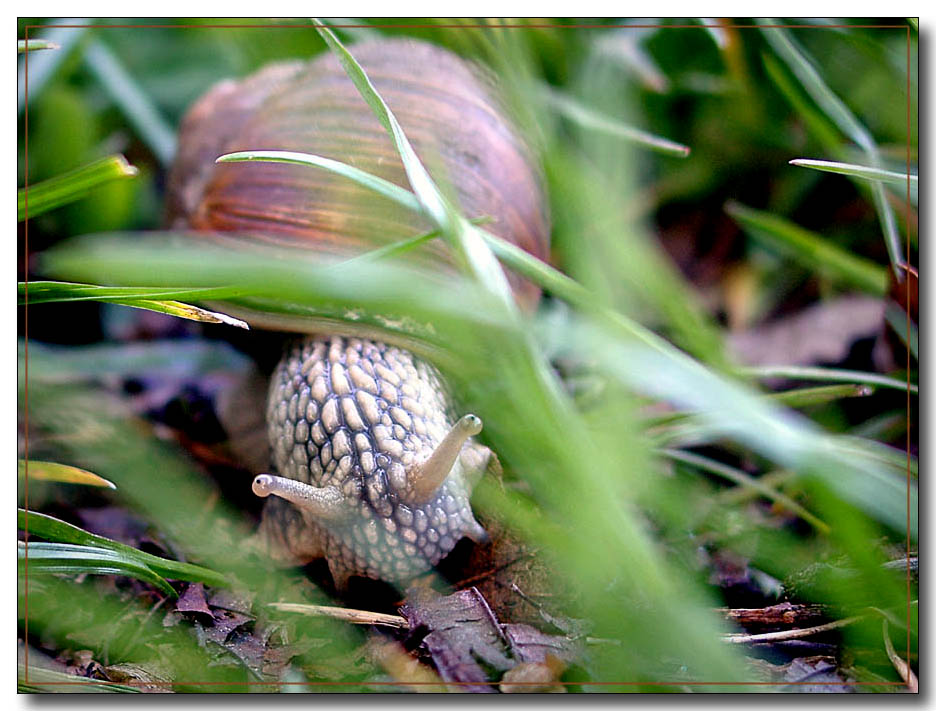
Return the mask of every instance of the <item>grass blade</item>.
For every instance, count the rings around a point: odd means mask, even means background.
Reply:
[[[94,74],[110,97],[124,114],[162,165],[168,167],[171,163],[176,151],[176,139],[175,132],[146,94],[126,70],[111,50],[102,41],[93,41],[88,45],[84,59],[89,70]]]
[[[767,398],[772,401],[793,408],[800,408],[823,404],[844,398],[863,397],[873,394],[873,388],[867,385],[845,384],[804,388],[769,394]],[[681,424],[698,414],[694,412],[670,412],[662,414],[648,416],[643,423],[648,428],[653,428],[667,426],[677,423]]]
[[[810,168],[821,171],[851,176],[874,181],[879,181],[900,186],[906,186],[908,179],[914,184],[918,184],[918,176],[914,174],[909,175],[874,167],[832,161],[813,159],[794,159],[788,162],[792,165]]]
[[[18,476],[32,479],[62,483],[80,484],[104,488],[116,489],[116,485],[112,482],[91,472],[73,466],[52,462],[18,459]]]
[[[783,60],[798,79],[803,87],[829,119],[849,138],[865,151],[873,166],[878,168],[880,161],[880,153],[871,133],[861,124],[851,111],[826,84],[804,51],[796,45],[789,33],[781,27],[761,27],[761,31],[778,56]],[[880,182],[872,185],[872,199],[880,221],[892,267],[899,281],[903,278],[901,267],[904,263],[894,214],[885,197]],[[761,20],[762,24],[780,24],[773,21]]]
[[[61,693],[64,687],[70,693],[141,693],[141,690],[129,685],[80,677],[76,675],[31,665],[27,668],[24,664],[20,663],[18,667],[17,687],[19,693]]]
[[[908,493],[916,506],[916,486],[907,491],[907,483],[893,470],[868,456],[867,448],[844,438],[827,435],[802,415],[781,408],[687,358],[618,339],[589,324],[571,324],[568,330],[569,345],[583,357],[594,359],[606,372],[624,385],[648,396],[660,398],[679,408],[698,412],[709,436],[719,436],[740,443],[783,467],[818,478],[844,499],[853,503],[873,517],[897,530],[906,528],[906,505]]]
[[[513,312],[515,307],[509,286],[502,269],[473,227],[462,217],[435,184],[418,157],[395,117],[371,83],[365,72],[348,51],[328,28],[318,20],[313,18],[312,22],[329,47],[336,55],[349,77],[392,139],[400,156],[410,184],[425,213],[442,232],[458,256],[467,266],[476,279],[490,292],[496,295],[508,311]]]
[[[538,92],[546,102],[566,118],[586,129],[600,132],[640,145],[653,151],[667,155],[684,158],[690,154],[689,147],[644,131],[588,107],[569,96],[545,86]]]
[[[27,290],[29,304],[87,301],[104,301],[181,299],[222,299],[245,295],[246,289],[230,287],[183,289],[160,287],[119,287],[56,281],[32,281],[18,283],[19,306],[27,303]]]
[[[247,323],[231,316],[173,300],[155,299],[148,297],[182,294],[199,298],[218,298],[242,294],[244,290],[227,288],[184,290],[162,289],[140,289],[45,281],[39,282],[19,283],[19,305],[29,304],[95,300],[123,305],[166,314],[189,320],[208,323],[221,323],[249,330]]]
[[[732,217],[753,237],[781,250],[809,269],[841,283],[859,288],[877,296],[883,296],[887,292],[888,280],[886,270],[875,263],[845,251],[817,234],[803,228],[788,220],[768,212],[753,209],[731,200],[725,207],[725,211]]]
[[[257,162],[268,162],[311,166],[321,168],[345,177],[414,211],[422,212],[422,205],[413,193],[391,182],[343,162],[311,154],[287,151],[260,150],[256,151],[241,151],[222,155],[216,159],[216,163]]]
[[[123,543],[90,533],[76,526],[47,515],[18,508],[18,527],[24,531],[28,525],[29,536],[35,536],[57,543],[89,547],[118,554],[129,563],[146,568],[157,574],[171,579],[205,583],[213,586],[226,587],[230,584],[222,575],[204,567],[162,558],[136,549]],[[37,544],[30,543],[29,556],[32,560],[32,546]]]
[[[826,534],[830,533],[831,529],[827,524],[789,497],[773,488],[760,479],[749,475],[741,470],[693,453],[674,449],[662,449],[661,454],[676,461],[682,462],[725,478],[739,486],[751,489],[758,492],[766,498],[784,507],[812,525],[821,533]]]
[[[832,120],[847,137],[870,154],[877,155],[877,147],[870,133],[858,120],[850,110],[827,85],[804,51],[797,46],[790,34],[784,29],[776,25],[783,24],[769,19],[761,19],[758,24],[773,25],[773,27],[760,27],[761,31],[778,56],[784,61],[798,79],[803,87],[828,118]]]
[[[906,312],[900,306],[893,302],[889,301],[885,308],[885,319],[901,340],[909,349],[915,360],[919,361],[918,352],[918,327],[912,320],[908,320]]]
[[[35,217],[58,207],[81,199],[97,188],[113,181],[136,176],[138,172],[136,168],[128,163],[122,155],[112,155],[60,175],[18,190],[18,209],[17,218],[20,222],[26,219],[28,205],[28,217]]]
[[[20,115],[25,107],[27,84],[30,103],[35,102],[42,93],[48,82],[77,46],[87,31],[87,27],[60,27],[56,25],[71,25],[82,24],[80,19],[65,18],[52,21],[52,27],[44,29],[41,40],[56,44],[61,48],[57,52],[43,52],[35,55],[27,54],[29,71],[27,77],[25,60],[19,63],[17,82],[17,110]]]
[[[60,45],[49,40],[39,38],[41,39],[18,40],[17,45],[17,50],[19,54],[26,52],[28,47],[29,51],[56,49],[60,49]]]
[[[141,299],[112,299],[111,303],[162,313],[184,319],[198,322],[223,324],[249,330],[249,325],[244,321],[223,313],[212,311],[192,305],[176,301],[164,301]]]
[[[112,550],[90,546],[61,543],[27,543],[17,541],[19,566],[28,566],[31,573],[69,574],[73,575],[84,574],[120,575],[136,578],[153,585],[170,597],[177,597],[176,593],[166,580],[145,565],[138,562],[131,557],[123,555]]]
[[[918,393],[918,386],[913,384],[883,375],[858,371],[806,366],[759,366],[739,369],[739,373],[747,377],[762,379],[778,378],[796,380],[847,382],[869,384],[904,391],[908,390],[913,393]]]

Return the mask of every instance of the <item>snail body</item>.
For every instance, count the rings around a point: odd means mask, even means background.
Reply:
[[[472,488],[487,466],[491,451],[470,439],[482,430],[479,417],[457,414],[441,374],[429,363],[368,333],[353,335],[318,332],[290,346],[271,378],[266,415],[275,473],[260,474],[253,480],[253,493],[267,498],[260,533],[275,557],[302,563],[324,556],[339,589],[353,574],[402,583],[432,568],[464,537],[484,541],[485,531],[474,518],[469,501]],[[183,122],[177,161],[169,177],[169,224],[213,233],[241,233],[285,249],[300,249],[330,256],[351,256],[431,229],[420,218],[338,176],[309,168],[271,164],[213,164],[219,154],[241,150],[286,150],[312,153],[345,162],[406,187],[406,176],[389,138],[331,54],[311,61],[272,65],[239,82],[222,82],[195,104]],[[504,116],[491,80],[475,67],[434,45],[408,40],[379,40],[350,48],[392,110],[421,158],[432,168],[434,160],[466,215],[492,217],[491,231],[544,259],[548,246],[548,229],[539,176],[529,150]],[[413,260],[434,269],[452,262],[444,244],[433,242],[419,249]],[[517,301],[531,307],[539,296],[536,287],[509,274]]]

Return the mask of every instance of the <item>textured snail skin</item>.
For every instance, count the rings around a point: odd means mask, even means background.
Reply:
[[[272,377],[266,414],[275,470],[254,478],[253,493],[267,498],[259,535],[269,556],[295,564],[325,557],[339,590],[355,575],[402,583],[434,567],[465,536],[477,541],[487,538],[468,504],[472,487],[486,467],[491,451],[469,439],[480,431],[480,419],[454,411],[442,379],[433,367],[400,348],[346,335],[316,335],[289,349]],[[426,220],[343,178],[302,166],[266,164],[214,164],[217,155],[240,150],[287,150],[311,153],[342,161],[407,188],[409,183],[392,142],[333,55],[324,54],[309,62],[274,64],[242,80],[221,82],[198,100],[183,121],[178,154],[167,184],[168,223],[173,227],[193,229],[234,248],[264,245],[327,257],[348,257],[431,229]],[[506,118],[493,81],[482,69],[435,45],[404,39],[384,39],[354,44],[350,49],[390,107],[421,159],[452,193],[466,216],[492,218],[486,228],[543,260],[548,256],[549,225],[540,172],[525,141]],[[410,253],[413,263],[436,275],[454,267],[443,240],[435,240]],[[540,292],[532,283],[510,274],[515,297],[522,306],[533,308]],[[259,313],[242,315],[254,326],[281,327]]]
[[[311,485],[306,491],[317,499],[308,507],[271,496],[260,532],[285,547],[297,561],[326,557],[337,586],[343,588],[350,574],[402,582],[427,571],[446,555],[463,535],[480,542],[486,535],[472,514],[469,499],[472,486],[487,465],[489,449],[469,442],[461,449],[440,485],[420,494],[421,468],[450,432],[459,431],[439,375],[432,366],[413,357],[409,352],[377,342],[337,337],[309,338],[293,346],[272,375],[266,422],[278,473],[289,480]],[[263,474],[255,480],[254,491],[264,495],[272,477]],[[464,418],[473,433],[480,429],[480,420]],[[327,490],[331,498],[319,496]]]

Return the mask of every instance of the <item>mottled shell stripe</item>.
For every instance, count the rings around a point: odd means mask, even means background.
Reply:
[[[446,480],[426,504],[405,504],[402,495],[407,489],[406,471],[428,458],[452,427],[455,420],[436,370],[403,350],[367,340],[336,337],[315,337],[299,342],[290,349],[274,373],[270,387],[267,422],[274,461],[280,475],[316,486],[336,486],[353,503],[354,515],[339,522],[326,522],[302,513],[303,530],[297,530],[296,515],[277,501],[266,514],[281,529],[276,537],[287,542],[295,557],[308,560],[324,554],[337,581],[358,575],[400,582],[428,570],[449,552],[461,537],[484,535],[469,505],[470,485],[485,457],[467,456],[459,460]]]

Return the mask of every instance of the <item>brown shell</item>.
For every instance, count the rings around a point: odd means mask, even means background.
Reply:
[[[423,218],[341,177],[313,167],[270,164],[214,164],[215,156],[237,150],[286,150],[312,153],[342,161],[408,188],[404,169],[389,137],[330,52],[310,61],[272,65],[241,81],[220,83],[195,104],[183,122],[177,162],[169,178],[169,225],[200,230],[249,232],[284,245],[300,245],[333,254],[352,255],[432,229]],[[494,221],[486,228],[544,260],[548,252],[549,228],[540,175],[529,148],[505,119],[492,84],[475,66],[434,45],[405,39],[387,39],[356,44],[349,48],[390,107],[419,156],[440,185],[451,184],[460,207],[468,217],[489,216]],[[510,276],[520,303],[534,304],[539,292],[533,285]],[[448,259],[446,246],[439,239],[420,250],[422,259]]]

